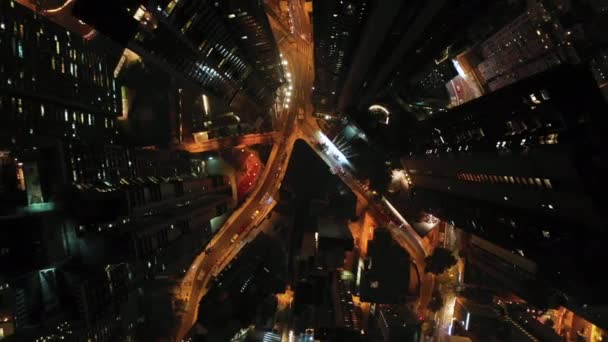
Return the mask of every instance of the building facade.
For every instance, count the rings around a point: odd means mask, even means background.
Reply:
[[[274,98],[274,89],[265,83],[262,75],[248,58],[246,52],[247,45],[240,42],[249,39],[258,43],[257,36],[243,35],[237,38],[229,26],[231,19],[237,19],[237,13],[225,18],[219,8],[211,1],[160,1],[153,9],[149,3],[112,1],[102,4],[84,0],[79,0],[74,7],[74,14],[78,17],[118,43],[136,52],[146,60],[159,66],[172,75],[198,86],[203,90],[221,99],[237,112],[249,114],[254,118],[268,108]],[[237,21],[244,25],[248,19],[253,20],[248,11],[241,11]],[[264,27],[258,14],[255,19],[259,29]]]
[[[313,22],[315,74],[313,97],[313,103],[317,112],[326,113],[332,113],[335,109],[341,88],[349,70],[351,61],[359,39],[359,33],[363,26],[365,19],[368,14],[370,5],[367,0],[347,1],[324,1],[313,1]]]
[[[603,254],[603,247],[595,241],[606,234],[602,209],[604,202],[599,191],[605,184],[600,175],[605,168],[605,152],[600,149],[602,132],[606,122],[602,115],[606,105],[592,76],[586,68],[563,65],[487,95],[420,123],[411,133],[410,150],[401,160],[412,178],[412,196],[418,210],[432,213],[437,216],[534,262],[539,267],[536,277],[585,302],[603,303],[606,299],[601,293],[602,282],[590,268],[594,259]]]

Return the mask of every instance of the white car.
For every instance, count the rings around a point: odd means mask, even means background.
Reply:
[[[234,235],[230,240],[231,243],[235,243],[237,240],[239,236],[239,234],[234,234]]]

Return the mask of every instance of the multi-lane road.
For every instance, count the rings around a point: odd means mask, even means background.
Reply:
[[[274,202],[272,198],[278,190],[284,176],[296,139],[303,139],[313,148],[330,167],[342,169],[344,162],[318,149],[319,143],[323,142],[323,136],[312,114],[311,94],[314,75],[313,64],[313,48],[309,38],[311,34],[311,27],[301,0],[290,0],[289,6],[294,26],[294,38],[290,43],[287,39],[280,47],[284,58],[287,62],[287,70],[291,75],[292,94],[291,99],[280,115],[277,131],[274,135],[274,145],[266,166],[252,194],[240,208],[236,210],[209,244],[205,251],[197,257],[182,280],[182,285],[177,294],[187,303],[178,314],[179,324],[176,334],[176,340],[181,341],[196,321],[199,302],[208,291],[208,287],[214,276],[230,263],[244,245],[255,238],[259,231],[257,225],[272,209]],[[415,262],[421,276],[421,290],[418,307],[421,312],[429,301],[433,278],[424,274],[424,258],[427,252],[420,238],[408,224],[396,224],[388,223],[396,241],[406,248]],[[371,214],[377,218],[385,217],[385,204],[372,198],[369,192],[344,168],[339,174],[343,181],[362,198],[366,200]],[[248,227],[245,231],[238,233],[243,227]]]
[[[295,49],[292,45],[283,50],[283,56],[288,62],[287,68],[291,74],[293,90],[290,105],[280,116],[279,130],[274,137],[274,144],[267,165],[251,195],[240,208],[236,210],[209,244],[205,251],[197,257],[182,280],[182,288],[178,292],[187,303],[179,315],[179,324],[176,336],[176,341],[181,341],[195,323],[200,300],[207,292],[210,281],[227,265],[243,246],[254,238],[259,232],[256,226],[271,209],[273,203],[271,198],[277,191],[284,176],[295,141],[298,137],[296,119],[298,108],[302,108],[309,114],[312,110],[310,103],[310,93],[312,85],[312,50],[309,43],[302,39],[297,39]],[[248,227],[245,231],[239,234],[241,227]]]

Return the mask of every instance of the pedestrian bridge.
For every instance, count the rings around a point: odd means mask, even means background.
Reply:
[[[216,150],[225,149],[246,147],[246,146],[262,144],[265,145],[269,145],[273,144],[275,132],[265,132],[267,133],[250,134],[212,139],[203,142],[183,144],[178,145],[178,149],[187,151],[193,153],[199,153]]]

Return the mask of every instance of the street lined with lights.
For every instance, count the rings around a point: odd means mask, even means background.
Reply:
[[[285,70],[286,83],[280,93],[284,111],[279,117],[282,122],[277,127],[282,128],[278,134],[266,167],[260,177],[257,185],[243,205],[235,211],[209,244],[207,250],[198,256],[182,282],[183,284],[192,283],[191,287],[183,286],[189,295],[184,315],[180,318],[180,325],[177,335],[177,340],[181,340],[196,320],[199,302],[206,292],[208,282],[226,266],[231,262],[241,248],[259,233],[255,222],[262,221],[272,208],[263,198],[277,190],[276,183],[280,184],[285,173],[291,152],[297,139],[304,139],[322,158],[332,169],[340,170],[339,175],[352,190],[361,195],[370,205],[370,212],[375,216],[383,215],[385,203],[381,205],[373,200],[370,191],[349,173],[355,168],[344,154],[321,130],[312,114],[311,93],[313,89],[312,46],[306,39],[297,39],[298,49],[284,47],[281,63]],[[423,269],[426,252],[418,237],[400,215],[394,214],[401,222],[394,224],[387,222],[398,242],[409,251],[419,269]],[[418,309],[424,308],[431,294],[421,293],[419,298]],[[306,15],[298,1],[293,0],[289,2],[293,11],[297,7],[300,16]],[[420,281],[428,288],[432,288],[432,279],[425,277]],[[296,333],[292,331],[284,331],[290,341],[296,339]],[[239,228],[246,225],[252,228],[237,236]],[[303,31],[301,26],[297,27],[297,31],[305,35],[310,30],[308,25]],[[323,151],[319,149],[320,145],[327,146]],[[290,102],[295,104],[290,111]],[[306,23],[305,18],[298,23]]]

